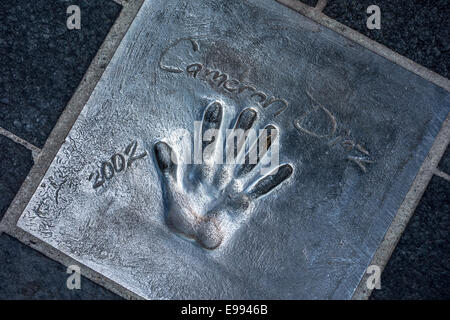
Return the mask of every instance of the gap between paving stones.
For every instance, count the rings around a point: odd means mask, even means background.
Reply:
[[[7,130],[1,127],[0,128],[0,135],[2,135],[23,146],[32,152],[32,157],[34,162],[35,161],[36,163],[37,158],[41,151],[41,149],[35,146],[29,142],[19,137]]]

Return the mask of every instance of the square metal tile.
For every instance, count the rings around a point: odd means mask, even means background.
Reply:
[[[450,108],[450,96],[445,90],[436,86],[287,8],[271,0],[188,1],[184,0],[150,0],[145,2],[60,150],[18,222],[19,227],[117,283],[145,298],[246,299],[350,298],[398,209]],[[163,140],[179,155],[186,151],[180,142],[186,133],[194,134],[194,125],[215,105],[220,105],[221,129],[231,127],[243,110],[250,108],[257,113],[255,127],[262,128],[270,124],[277,128],[279,136],[279,164],[292,168],[292,172],[279,171],[271,181],[257,170],[246,176],[232,179],[246,197],[239,197],[220,189],[218,180],[199,179],[194,165],[193,175],[175,182],[178,192],[171,193],[170,163],[155,154],[154,145]],[[187,208],[207,208],[212,203],[222,204],[217,224],[202,224],[206,229],[194,236],[189,230],[189,220],[184,215]],[[191,189],[183,183],[192,177],[196,178]],[[245,206],[227,199],[245,199]],[[206,215],[193,220],[209,221]]]

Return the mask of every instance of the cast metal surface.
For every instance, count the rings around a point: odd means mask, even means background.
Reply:
[[[144,4],[20,219],[18,226],[96,271],[145,298],[242,298],[294,299],[305,298],[350,298],[410,186],[450,108],[450,98],[447,92],[306,18],[271,0],[188,1],[180,0],[148,0]],[[279,170],[270,179],[258,169],[244,175],[232,174],[224,184],[219,179],[206,179],[205,167],[182,170],[169,161],[166,153],[172,149],[179,155],[183,153],[181,128],[193,133],[195,120],[222,128],[237,126],[243,113],[249,126],[274,128],[279,142]],[[191,178],[190,184],[173,178],[181,171]]]

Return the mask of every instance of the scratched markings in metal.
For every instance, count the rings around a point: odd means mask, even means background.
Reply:
[[[20,227],[101,274],[145,298],[350,298],[391,222],[450,108],[450,98],[447,92],[281,5],[271,0],[230,0],[226,1],[148,0],[144,4],[78,119],[18,222]],[[276,175],[265,175],[256,170],[233,171],[222,181],[204,173],[224,169],[220,165],[210,168],[176,166],[167,156],[171,149],[180,156],[183,129],[193,132],[195,122],[204,119],[203,125],[230,129],[235,124],[257,128],[274,127],[279,143],[279,166]]]

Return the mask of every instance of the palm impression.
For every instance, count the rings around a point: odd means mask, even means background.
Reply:
[[[274,125],[268,125],[256,135],[254,125],[257,121],[258,115],[254,109],[246,108],[238,116],[233,126],[226,129],[223,123],[225,109],[220,102],[213,102],[204,111],[200,131],[202,158],[199,164],[188,164],[180,162],[180,158],[167,143],[160,141],[154,145],[154,157],[161,176],[165,216],[165,222],[172,231],[196,242],[205,249],[214,249],[219,247],[227,235],[231,234],[247,216],[253,202],[277,187],[292,175],[293,169],[290,164],[277,165],[266,172],[262,169],[279,137],[279,131]],[[220,138],[226,130],[226,143],[222,143]],[[219,160],[225,153],[226,161]]]

